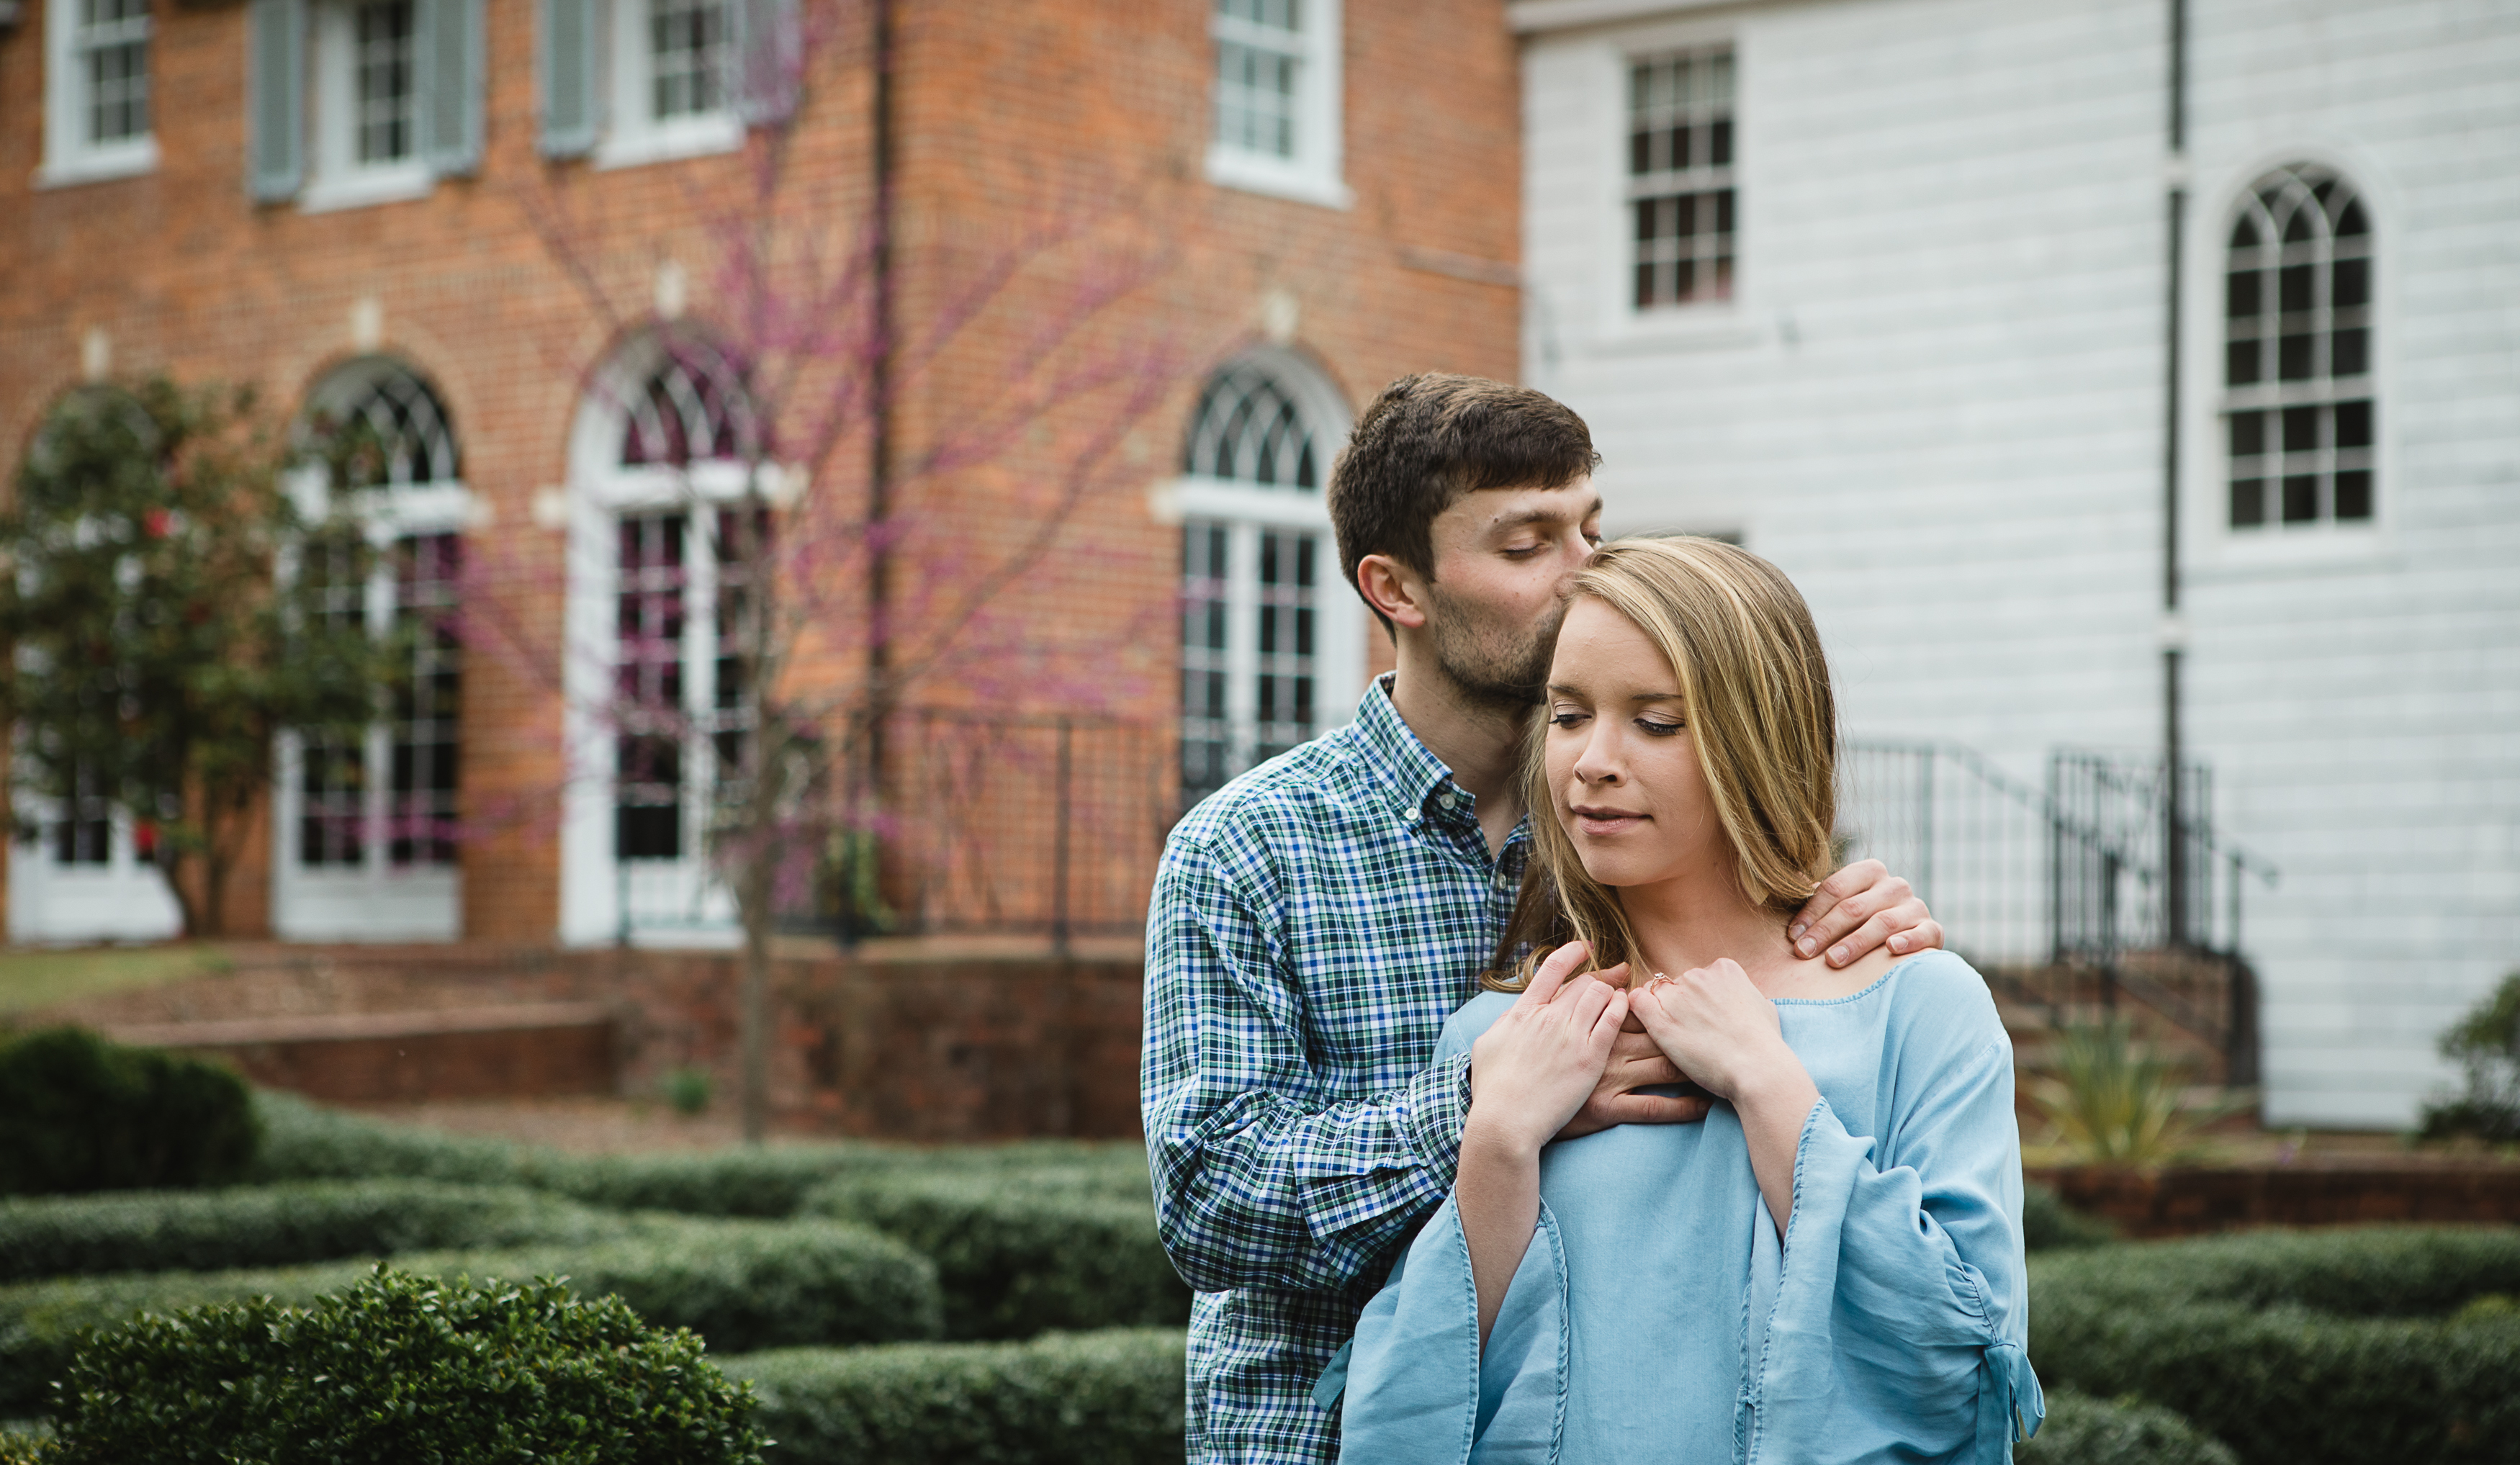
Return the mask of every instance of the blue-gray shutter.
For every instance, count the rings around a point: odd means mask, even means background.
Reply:
[[[250,196],[257,201],[281,201],[295,196],[303,181],[305,137],[304,98],[306,17],[305,0],[250,0],[248,22],[248,164]]]
[[[541,150],[547,157],[581,156],[594,149],[604,121],[600,60],[603,8],[610,0],[542,0],[538,66],[541,101]]]
[[[420,111],[421,154],[433,171],[441,175],[466,175],[477,170],[481,152],[484,57],[482,0],[414,0],[415,79]]]
[[[733,75],[728,80],[739,115],[749,126],[771,125],[785,120],[794,111],[801,47],[793,0],[727,0]]]

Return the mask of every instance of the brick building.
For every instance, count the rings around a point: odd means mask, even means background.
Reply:
[[[821,505],[820,618],[797,675],[837,691],[994,575],[1006,581],[908,701],[924,710],[893,738],[901,765],[1016,727],[1040,757],[969,796],[1005,818],[967,826],[939,867],[979,850],[998,866],[957,918],[1036,917],[1046,882],[1118,925],[1142,897],[1160,809],[1345,713],[1377,649],[1332,572],[1319,492],[1350,409],[1398,373],[1430,368],[1510,377],[1517,366],[1517,71],[1499,0],[1341,7],[1308,0],[1061,0],[1045,4],[715,0],[19,0],[0,32],[0,457],[14,466],[67,393],[144,373],[254,383],[297,420],[367,420],[397,447],[377,533],[386,568],[348,599],[378,625],[458,601],[463,635],[424,641],[423,693],[359,747],[277,747],[279,793],[226,912],[231,930],[311,939],[715,940],[728,920],[702,870],[692,810],[708,797],[710,674],[711,534],[733,497],[771,474],[773,503]],[[164,935],[174,908],[118,811],[24,807],[38,837],[9,850],[9,931],[19,941]],[[672,757],[630,773],[626,731],[594,711],[617,679],[644,675],[696,714]],[[1055,737],[1058,785],[1099,787],[1108,830],[1040,834]],[[879,587],[862,527],[877,481],[885,495]],[[912,628],[872,635],[873,606]]]

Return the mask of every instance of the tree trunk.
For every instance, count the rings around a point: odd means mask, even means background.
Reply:
[[[743,873],[744,891],[740,903],[743,931],[740,999],[742,1084],[741,1106],[742,1136],[748,1144],[760,1144],[766,1136],[769,1106],[769,942],[772,917],[769,881],[758,872],[770,863],[756,856]]]

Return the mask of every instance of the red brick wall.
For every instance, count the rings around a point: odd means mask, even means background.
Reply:
[[[1259,334],[1263,295],[1283,290],[1300,307],[1295,338],[1358,407],[1391,376],[1427,368],[1510,376],[1516,365],[1516,290],[1462,278],[1458,261],[1516,258],[1518,153],[1514,54],[1497,0],[1351,5],[1346,13],[1344,158],[1354,206],[1334,209],[1221,189],[1203,181],[1210,60],[1205,4],[1136,0],[930,0],[902,6],[900,286],[904,331],[915,337],[989,260],[1054,221],[1089,227],[1032,262],[991,310],[905,381],[897,431],[905,464],[1003,402],[1012,360],[1041,325],[1121,260],[1146,277],[1078,338],[1076,361],[1165,346],[1182,366],[1160,401],[1128,431],[1048,558],[1004,598],[977,637],[981,666],[926,688],[928,700],[1026,698],[1162,723],[1173,714],[1175,533],[1150,515],[1145,490],[1173,472],[1203,363]],[[256,381],[291,410],[325,369],[351,354],[354,302],[381,305],[383,349],[422,370],[447,401],[485,521],[472,537],[497,601],[500,644],[470,658],[465,706],[465,798],[482,826],[464,854],[468,937],[547,940],[558,916],[562,535],[533,522],[534,493],[564,478],[567,433],[588,372],[648,309],[657,263],[677,259],[691,277],[691,320],[724,321],[734,304],[714,293],[720,239],[707,220],[749,197],[751,158],[733,155],[601,171],[537,155],[531,0],[489,0],[486,151],[477,178],[441,181],[428,199],[315,214],[248,203],[244,189],[245,6],[158,6],[154,53],[158,169],[135,179],[39,191],[44,4],[34,0],[0,49],[0,464],[14,464],[48,404],[77,381],[82,333],[106,331],[116,370]],[[903,484],[905,603],[928,603],[1015,550],[1084,439],[1111,421],[1109,391],[1029,423],[995,460]],[[836,46],[815,77],[779,206],[787,240],[843,246],[867,211],[867,75],[861,47]],[[804,674],[828,681],[856,673],[860,630],[839,610]],[[260,927],[268,895],[258,867],[236,890],[238,930]],[[857,493],[865,453],[855,441],[836,454],[826,487]],[[619,314],[611,321],[571,282],[562,254],[581,262]],[[534,222],[560,217],[569,247],[557,251]]]

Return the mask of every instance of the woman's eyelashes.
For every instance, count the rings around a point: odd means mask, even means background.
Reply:
[[[1675,735],[1686,730],[1686,722],[1661,720],[1652,718],[1638,718],[1637,725],[1651,736],[1666,737]]]

